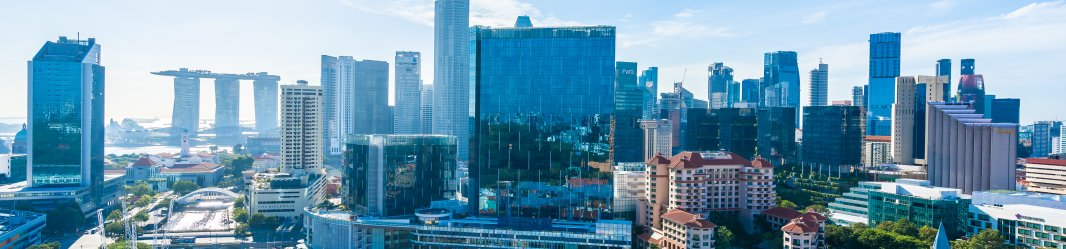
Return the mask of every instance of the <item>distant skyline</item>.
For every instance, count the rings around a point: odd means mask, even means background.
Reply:
[[[707,99],[707,66],[718,61],[734,69],[735,81],[762,76],[763,53],[788,49],[798,53],[800,73],[816,68],[819,58],[831,67],[828,101],[850,99],[851,87],[865,83],[868,76],[868,39],[870,33],[902,32],[901,76],[936,75],[936,59],[951,58],[953,87],[957,87],[960,59],[976,58],[976,73],[985,75],[987,93],[1000,98],[1021,98],[1021,122],[1066,119],[1060,108],[1066,88],[1066,70],[1061,70],[1061,58],[1066,58],[1066,1],[1035,2],[1023,1],[877,1],[855,2],[820,1],[731,2],[680,1],[660,2],[647,1],[471,0],[471,25],[512,26],[518,15],[531,15],[533,26],[580,25],[608,25],[618,27],[617,60],[637,62],[640,70],[653,66],[659,67],[660,92],[669,91],[674,81],[680,81],[700,99]],[[0,81],[0,117],[26,117],[27,62],[45,42],[63,36],[95,37],[102,48],[102,65],[106,67],[107,118],[170,118],[173,101],[173,79],[148,72],[183,67],[231,73],[264,72],[282,76],[282,85],[304,80],[319,85],[320,55],[349,55],[359,59],[394,61],[395,51],[419,51],[425,58],[433,58],[433,0],[252,1],[85,1],[61,0],[6,2],[0,13]],[[251,83],[241,85],[241,120],[254,119]],[[214,113],[213,87],[202,86],[201,113]],[[433,82],[433,60],[425,59],[422,68],[422,80],[428,84]],[[809,78],[802,75],[802,100],[809,99]],[[390,87],[397,74],[390,72]]]

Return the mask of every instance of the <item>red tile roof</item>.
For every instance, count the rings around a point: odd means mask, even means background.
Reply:
[[[708,165],[750,165],[750,162],[735,153],[729,152],[724,152],[728,158],[703,158],[701,153],[696,152],[686,151],[673,156],[669,161],[669,168],[697,168]]]
[[[805,213],[800,217],[806,220],[813,220],[819,222],[824,222],[828,220],[827,217],[824,216],[816,212],[810,211],[809,211]]]
[[[767,160],[763,158],[759,157],[752,161],[752,167],[757,168],[767,168],[771,169],[775,166]]]
[[[657,153],[654,157],[650,158],[646,163],[648,164],[661,165],[665,164],[669,164],[670,160],[665,157],[664,155],[660,154]]]
[[[815,212],[809,211],[801,215],[800,217],[792,219],[788,224],[784,225],[781,229],[783,231],[789,233],[797,234],[802,233],[813,233],[818,232],[821,225],[825,223],[828,219],[824,216]]]
[[[891,137],[889,136],[867,136],[863,139],[866,141],[875,142],[891,142]]]
[[[698,214],[692,214],[682,210],[675,209],[668,212],[662,215],[661,214],[661,218],[675,223],[682,224],[689,227],[705,229],[717,227],[715,224],[702,218],[702,216]]]
[[[771,216],[784,219],[789,220],[800,217],[803,214],[798,211],[790,208],[779,207],[775,207],[764,211],[761,214],[768,216]]]
[[[147,157],[142,157],[132,164],[132,166],[152,166],[156,165],[156,162]]]
[[[1026,163],[1034,164],[1049,165],[1062,166],[1066,166],[1066,160],[1051,159],[1039,158],[1026,158]]]

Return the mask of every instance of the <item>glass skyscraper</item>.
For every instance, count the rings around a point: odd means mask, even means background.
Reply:
[[[458,140],[458,155],[461,160],[467,159],[469,135],[470,116],[471,64],[470,46],[471,40],[471,31],[469,23],[470,0],[435,0],[434,29],[434,101],[435,107],[432,113],[433,117],[433,134],[443,134],[456,136]]]
[[[869,42],[870,51],[869,76],[869,89],[867,97],[867,118],[866,135],[872,135],[887,136],[891,134],[892,116],[892,106],[895,100],[895,87],[896,77],[900,76],[901,34],[888,32],[871,34]]]
[[[796,118],[795,123],[799,123],[800,97],[800,79],[797,62],[797,53],[793,51],[778,51],[764,54],[764,74],[761,86],[762,107],[792,107],[795,112],[792,116]]]
[[[609,26],[551,27],[496,28],[480,27],[476,29],[475,98],[474,138],[471,144],[469,176],[471,207],[479,207],[480,214],[533,218],[579,218],[608,211],[600,204],[609,202],[611,189],[609,183],[611,178],[609,161],[610,120],[615,108],[614,101],[616,30]],[[553,191],[560,195],[544,195]],[[494,198],[497,204],[489,203]]]
[[[443,135],[354,135],[349,137],[346,143],[343,173],[343,200],[354,214],[380,217],[400,215],[413,215],[417,209],[430,207],[432,201],[454,199],[458,185],[458,180],[456,168],[456,137]]]
[[[943,99],[945,101],[952,101],[951,96],[951,64],[952,64],[950,59],[941,59],[937,61],[936,68],[936,76],[946,77],[946,81],[944,85],[943,94],[944,94]]]
[[[863,123],[862,108],[858,106],[835,106],[808,106],[803,109],[804,115],[803,122],[802,159],[804,164],[816,166],[821,170],[823,166],[832,171],[842,172],[848,170],[847,166],[857,166],[861,163],[863,140],[863,132],[862,127]]]
[[[639,121],[643,114],[645,89],[638,81],[637,72],[637,62],[616,62],[616,69],[617,74],[614,89],[614,101],[615,107],[613,121],[613,129],[611,144],[612,157],[615,162],[644,162],[649,158],[641,158],[643,132],[639,125]]]
[[[639,84],[643,84],[644,94],[644,109],[642,117],[644,119],[652,119],[658,116],[658,108],[657,104],[658,90],[658,67],[650,67],[647,69],[642,71],[638,81]]]
[[[93,37],[86,40],[76,40],[60,37],[58,41],[46,43],[28,64],[29,70],[29,111],[28,163],[30,172],[29,187],[89,187],[94,203],[100,203],[104,177],[103,172],[104,150],[104,109],[105,69],[100,63],[100,46]]]
[[[730,100],[732,97],[729,91],[733,82],[733,69],[720,62],[717,62],[708,67],[708,100],[710,104],[710,109],[716,109],[720,108],[731,107],[732,102]]]
[[[758,106],[760,103],[761,79],[745,79],[741,81],[741,101],[750,105],[745,107],[751,107]]]
[[[817,68],[810,71],[810,95],[809,106],[823,106],[828,105],[828,65],[823,63],[820,61]]]

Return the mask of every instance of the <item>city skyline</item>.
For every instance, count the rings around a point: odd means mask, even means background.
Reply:
[[[1056,98],[1052,94],[1066,89],[1052,80],[1066,75],[1055,68],[1054,59],[1066,54],[1066,48],[1056,46],[1066,40],[1066,35],[1051,31],[1066,29],[1066,2],[1012,2],[986,6],[959,1],[889,3],[794,3],[780,2],[765,9],[747,8],[740,3],[655,3],[629,2],[607,6],[593,2],[536,1],[471,1],[471,25],[512,26],[517,15],[531,15],[533,27],[553,25],[610,25],[619,27],[617,59],[660,68],[660,92],[665,92],[684,75],[685,87],[695,93],[696,98],[707,100],[701,69],[718,60],[735,69],[735,81],[761,76],[761,54],[781,50],[797,51],[800,70],[815,68],[819,57],[834,69],[829,81],[829,101],[850,98],[850,87],[867,82],[868,34],[883,32],[902,32],[901,75],[936,75],[936,59],[951,58],[958,65],[960,58],[975,58],[982,63],[976,71],[986,77],[988,90],[1001,97],[1022,99],[1021,123],[1061,118],[1053,110]],[[281,76],[284,83],[304,79],[318,86],[320,54],[350,54],[358,58],[391,62],[395,51],[417,51],[433,59],[432,1],[373,2],[352,0],[305,5],[270,2],[251,4],[247,2],[215,3],[213,8],[186,11],[198,4],[168,5],[154,2],[123,5],[125,14],[89,18],[110,4],[73,3],[50,9],[58,14],[46,20],[33,17],[31,9],[43,8],[46,3],[14,3],[0,19],[8,23],[27,23],[0,27],[8,36],[0,53],[0,85],[9,91],[0,91],[0,98],[9,100],[8,108],[0,109],[0,117],[25,117],[26,78],[23,66],[42,41],[63,35],[73,38],[96,37],[110,54],[102,59],[108,67],[108,119],[155,117],[169,120],[173,94],[170,79],[148,74],[152,71],[183,67],[224,72],[270,72]],[[251,120],[254,116],[251,85],[241,86],[240,120]],[[202,86],[200,114],[214,113],[213,90]],[[758,10],[782,13],[766,20],[754,21],[738,17],[755,15]],[[423,82],[435,82],[432,73],[423,73]],[[801,90],[809,89],[810,80],[801,77]],[[584,10],[603,7],[602,12],[590,15]],[[434,67],[431,60],[426,60],[422,70]],[[386,25],[363,25],[384,19]],[[394,77],[389,77],[390,93],[394,91]],[[953,79],[958,78],[959,68],[952,68]],[[385,37],[380,39],[361,38],[375,34]],[[802,99],[808,99],[809,91],[801,91]],[[231,13],[234,9],[255,10]],[[877,5],[875,13],[865,12]],[[1036,35],[1044,39],[1025,39]]]

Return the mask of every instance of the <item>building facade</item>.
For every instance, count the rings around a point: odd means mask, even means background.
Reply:
[[[394,64],[395,80],[395,87],[394,91],[395,97],[395,110],[393,124],[394,134],[421,134],[421,124],[420,120],[421,112],[421,57],[419,52],[401,51],[397,51],[395,57]]]
[[[869,220],[869,199],[871,191],[879,191],[881,188],[881,182],[859,182],[858,186],[849,188],[849,191],[843,194],[828,205],[830,216],[834,224],[845,225],[856,223],[868,224]]]
[[[973,236],[986,229],[996,230],[1007,239],[1008,244],[1023,248],[1062,248],[1066,234],[1063,229],[1066,225],[1062,217],[1066,216],[1066,200],[1061,195],[1006,191],[980,191],[973,193],[972,202],[968,210],[969,224],[966,228],[966,235]]]
[[[907,219],[915,223],[919,226],[934,226],[942,223],[951,238],[960,238],[964,233],[964,229],[966,225],[967,209],[970,204],[969,196],[963,194],[960,189],[937,187],[930,186],[927,181],[900,179],[892,183],[882,183],[879,190],[869,192],[868,217],[870,227],[875,226],[881,222],[890,221],[894,222],[903,219]]]
[[[618,163],[613,172],[613,177],[612,184],[613,190],[612,209],[616,219],[623,219],[631,221],[637,221],[643,214],[640,205],[645,196],[646,185],[646,173],[644,163]]]
[[[886,136],[891,135],[892,106],[895,102],[895,78],[900,76],[901,33],[886,32],[882,33],[871,34],[869,42],[870,52],[868,102],[864,102],[867,108],[867,135],[875,135]]]
[[[821,62],[820,60],[817,68],[810,71],[810,95],[809,106],[823,106],[828,105],[828,80],[829,72],[828,65]]]
[[[641,84],[644,90],[644,111],[641,119],[654,119],[659,117],[658,112],[659,108],[658,107],[658,67],[650,67],[642,71],[638,83]]]
[[[469,0],[441,0],[435,2],[434,29],[434,95],[433,128],[431,134],[439,134],[455,136],[457,140],[457,150],[459,160],[468,160],[468,143],[471,129],[469,128],[471,70],[471,33],[469,21],[470,5]]]
[[[1031,147],[1032,145],[1031,157],[1045,158],[1052,154],[1052,134],[1053,122],[1049,121],[1037,121],[1032,126]]]
[[[861,165],[862,159],[863,133],[863,115],[861,106],[809,106],[804,108],[802,151],[802,163],[817,168],[821,171],[829,170],[829,172],[847,172]]]
[[[616,162],[643,162],[648,158],[640,158],[642,146],[640,138],[642,131],[639,122],[643,116],[644,100],[644,87],[638,82],[637,71],[637,62],[616,62],[616,74],[614,89],[614,112],[612,123],[611,157]]]
[[[950,59],[938,59],[936,65],[936,76],[945,78],[944,82],[945,82],[943,89],[943,101],[952,101],[951,86],[951,82],[952,76],[951,72],[952,64]]]
[[[793,51],[777,51],[764,54],[764,69],[762,81],[760,85],[761,91],[761,106],[766,107],[792,107],[794,114],[791,116],[795,119],[794,124],[799,123],[800,111],[800,78],[797,63],[797,53]]]
[[[1015,185],[1018,124],[1000,123],[992,123],[974,110],[971,103],[955,103],[933,102],[928,105],[926,134],[927,134],[926,150],[928,169],[928,178],[934,186],[958,188],[964,193],[987,190],[1002,189],[1013,190]]]
[[[0,224],[4,224],[0,228],[0,247],[13,249],[18,248],[28,248],[34,245],[38,245],[44,242],[44,238],[42,232],[46,224],[46,214],[14,210],[0,210]]]
[[[675,209],[661,215],[663,221],[662,238],[659,244],[659,248],[670,249],[681,249],[714,248],[716,224],[709,221],[702,215],[690,213],[683,210],[679,210]]]
[[[863,166],[868,167],[879,166],[879,165],[892,162],[891,145],[891,136],[866,136],[863,141]]]
[[[729,101],[734,97],[730,95],[731,86],[733,82],[733,69],[720,62],[716,62],[708,67],[708,100],[710,105],[710,109],[715,109],[727,107],[731,107],[732,101]]]
[[[774,206],[776,194],[773,179],[773,165],[761,158],[750,161],[736,154],[729,152],[683,152],[667,159],[664,155],[658,155],[648,161],[646,167],[647,181],[645,194],[648,220],[642,221],[643,225],[661,233],[663,226],[662,216],[670,210],[684,210],[690,213],[709,217],[712,212],[733,212],[750,217]]]
[[[1028,158],[1025,162],[1024,174],[1025,182],[1029,183],[1025,186],[1027,191],[1042,193],[1062,195],[1066,195],[1066,160],[1034,158]]]
[[[281,104],[282,110],[280,139],[281,137],[281,166],[283,171],[290,172],[296,172],[315,171],[322,167],[324,157],[322,140],[323,136],[322,123],[324,119],[322,114],[323,104],[323,93],[320,86],[309,86],[306,81],[298,81],[296,85],[281,85]]]
[[[334,102],[336,114],[330,126],[335,130],[331,134],[329,155],[339,155],[343,148],[343,140],[349,134],[390,134],[393,129],[393,122],[388,105],[389,67],[387,61],[357,60],[349,56],[339,56],[337,60],[335,71],[336,82],[333,91],[336,95]]]
[[[433,113],[434,101],[433,94],[433,85],[423,84],[425,85],[421,85],[420,107],[419,130],[419,134],[433,134],[432,126],[433,124]]]
[[[797,218],[792,219],[789,223],[781,227],[783,244],[785,249],[813,249],[826,248],[826,241],[825,226],[828,220],[827,218],[817,213],[809,212]]]
[[[428,207],[431,201],[456,198],[458,183],[456,167],[457,142],[455,137],[443,135],[354,135],[349,138],[346,146],[342,196],[345,203],[354,214],[380,217],[413,214],[416,209]]]
[[[862,86],[856,86],[852,88],[852,101],[853,105],[865,108],[865,106],[864,102],[865,96],[864,91]]]
[[[640,123],[644,132],[643,149],[642,157],[650,159],[656,155],[668,155],[672,154],[672,138],[670,121],[665,119],[661,119],[659,120],[641,120]]]
[[[762,107],[757,109],[756,113],[757,119],[757,146],[756,151],[759,156],[767,159],[775,164],[782,165],[786,163],[796,162],[798,154],[796,139],[796,132],[798,125],[799,117],[796,118],[798,107]]]

